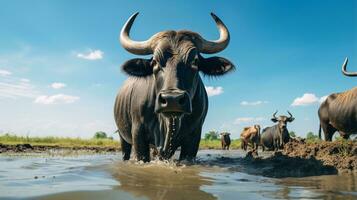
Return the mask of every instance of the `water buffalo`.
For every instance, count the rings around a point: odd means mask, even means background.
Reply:
[[[135,159],[145,161],[150,161],[149,145],[152,144],[159,148],[159,154],[162,159],[169,159],[175,152],[177,148],[181,146],[180,160],[185,159],[189,160],[194,159],[197,153],[201,136],[201,132],[208,108],[208,97],[199,72],[209,76],[220,76],[232,71],[236,67],[228,60],[221,57],[214,57],[204,58],[200,53],[209,54],[220,52],[226,48],[230,39],[229,31],[221,20],[215,14],[211,14],[217,25],[220,35],[219,39],[215,41],[209,41],[203,38],[197,33],[185,30],[177,31],[172,30],[159,32],[146,41],[134,41],[129,37],[130,30],[138,13],[134,13],[128,20],[123,27],[120,34],[120,43],[128,52],[138,55],[154,55],[150,58],[135,58],[127,61],[122,65],[122,69],[129,77],[117,95],[114,108],[114,114],[119,133],[124,160],[129,160],[132,147]]]
[[[254,150],[258,150],[258,148],[260,141],[260,129],[261,129],[260,125],[256,125],[249,127],[245,127],[242,132],[240,136],[241,140],[241,148],[246,151],[249,143],[251,144]]]
[[[321,129],[323,130],[326,141],[331,141],[334,133],[338,131],[343,138],[348,139],[351,134],[357,134],[357,86],[351,89],[341,93],[335,93],[328,96],[327,98],[320,106],[318,113],[320,121],[319,136],[321,140]],[[347,72],[346,68],[347,68],[348,59],[346,59],[342,66],[342,71],[344,75],[349,76],[357,76],[357,72]]]
[[[273,114],[273,118],[271,119],[274,123],[278,122],[278,124],[274,125],[274,126],[263,129],[261,136],[261,143],[263,151],[267,148],[270,150],[275,150],[282,149],[285,143],[289,142],[290,138],[289,133],[287,129],[287,123],[290,122],[294,121],[295,118],[292,115],[288,110],[289,117],[285,116],[279,116],[277,119],[276,115],[277,111]]]
[[[231,144],[230,133],[224,132],[220,134],[221,136],[221,145],[223,150],[229,150],[230,144]]]

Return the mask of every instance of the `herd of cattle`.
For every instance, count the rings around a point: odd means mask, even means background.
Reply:
[[[243,150],[247,150],[249,143],[253,150],[257,151],[259,146],[261,146],[263,151],[267,149],[268,150],[275,150],[282,149],[285,144],[290,141],[290,136],[287,127],[287,122],[291,122],[295,119],[288,110],[289,117],[284,115],[276,117],[277,112],[274,113],[271,119],[276,125],[269,127],[264,128],[260,134],[260,125],[254,125],[250,127],[245,127],[241,133],[240,137],[241,141],[241,147]],[[221,135],[221,139],[222,149],[229,149],[229,145],[226,145],[231,143],[229,133],[225,133]]]
[[[198,150],[201,137],[202,128],[208,109],[208,96],[199,73],[213,77],[221,76],[235,70],[234,64],[225,58],[216,56],[205,58],[200,54],[213,54],[224,50],[230,42],[230,34],[224,23],[215,15],[211,14],[217,26],[220,35],[218,40],[206,40],[200,34],[186,30],[176,31],[172,30],[159,32],[145,41],[135,41],[130,38],[130,31],[138,13],[134,13],[127,21],[122,28],[119,37],[121,45],[130,53],[138,55],[152,55],[152,58],[134,58],[124,63],[121,68],[129,77],[117,95],[114,107],[114,116],[120,138],[123,156],[123,160],[129,160],[132,149],[136,160],[150,161],[150,147],[159,148],[159,155],[161,159],[169,159],[179,147],[181,148],[179,159],[191,160],[195,158]],[[322,105],[319,111],[320,121],[326,140],[331,140],[333,134],[337,129],[343,137],[347,139],[350,134],[357,133],[357,88],[342,93],[330,95]],[[245,129],[242,134],[242,147],[246,149],[249,143],[253,143],[256,149],[260,143],[264,148],[279,149],[290,139],[287,129],[287,123],[294,120],[293,115],[276,117],[274,112],[272,120],[277,125],[263,129],[260,137],[260,127],[256,125]],[[222,134],[224,148],[229,148],[229,134]],[[346,71],[347,59],[343,67],[343,73],[348,76],[357,76],[357,73],[350,73]]]

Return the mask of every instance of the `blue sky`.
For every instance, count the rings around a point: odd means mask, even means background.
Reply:
[[[308,131],[317,132],[319,124],[317,114],[320,99],[329,94],[349,89],[356,86],[357,79],[344,77],[341,73],[340,68],[346,56],[350,59],[349,69],[357,71],[357,2],[348,0],[344,1],[302,1],[268,0],[252,1],[179,1],[175,2],[161,1],[65,1],[2,1],[0,5],[0,132],[13,132],[17,134],[39,136],[50,135],[70,137],[91,137],[96,130],[103,130],[109,133],[116,131],[113,116],[113,104],[116,94],[126,77],[120,70],[120,65],[128,59],[138,56],[127,53],[119,44],[118,37],[121,27],[130,15],[137,11],[141,12],[133,26],[131,36],[138,40],[144,40],[159,31],[170,29],[188,29],[198,32],[204,37],[212,40],[218,38],[218,32],[209,13],[214,12],[224,21],[231,33],[231,42],[227,49],[217,54],[231,60],[238,67],[235,72],[217,79],[203,78],[211,95],[209,111],[204,127],[204,132],[209,130],[230,131],[236,139],[243,127],[257,123],[265,127],[273,124],[269,120],[275,110],[285,114],[288,109],[297,119],[287,127],[304,137]],[[293,103],[296,98],[303,98]]]

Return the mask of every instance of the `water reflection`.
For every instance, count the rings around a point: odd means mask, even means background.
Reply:
[[[340,175],[332,175],[320,176],[301,178],[286,178],[277,180],[277,184],[283,186],[282,189],[272,195],[272,197],[278,197],[286,199],[294,197],[295,198],[309,198],[334,199],[352,200],[357,199],[357,176],[350,174],[342,174]]]
[[[213,184],[211,179],[200,176],[202,169],[194,166],[186,167],[183,166],[179,167],[168,164],[157,163],[145,164],[119,163],[113,170],[113,177],[121,183],[116,189],[122,190],[130,193],[137,197],[146,197],[153,200],[162,200],[166,199],[175,200],[187,199],[194,200],[199,200],[203,199],[208,200],[213,200],[218,198],[209,193],[202,191],[200,187]]]
[[[187,166],[178,166],[174,163],[169,163],[157,161],[148,164],[118,161],[119,155],[80,156],[71,158],[61,157],[8,157],[0,156],[0,199],[20,198],[25,199],[63,200],[70,199],[102,200],[113,199],[139,200],[186,199],[195,200],[201,199],[205,200],[258,199],[339,199],[348,200],[357,199],[357,174],[334,175],[296,178],[277,178],[265,177],[261,175],[266,166],[259,163],[245,162],[242,158],[242,152],[236,151],[199,151],[199,161],[195,165]],[[282,169],[278,168],[277,172]]]

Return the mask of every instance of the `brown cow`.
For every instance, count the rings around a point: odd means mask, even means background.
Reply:
[[[254,150],[258,150],[259,143],[260,139],[260,129],[261,129],[259,125],[255,125],[250,127],[245,127],[242,132],[240,136],[241,140],[241,148],[246,151],[249,143],[252,145],[253,149]]]
[[[222,149],[225,150],[229,150],[230,144],[231,144],[230,133],[226,132],[224,132],[220,134],[221,136],[221,141]]]

